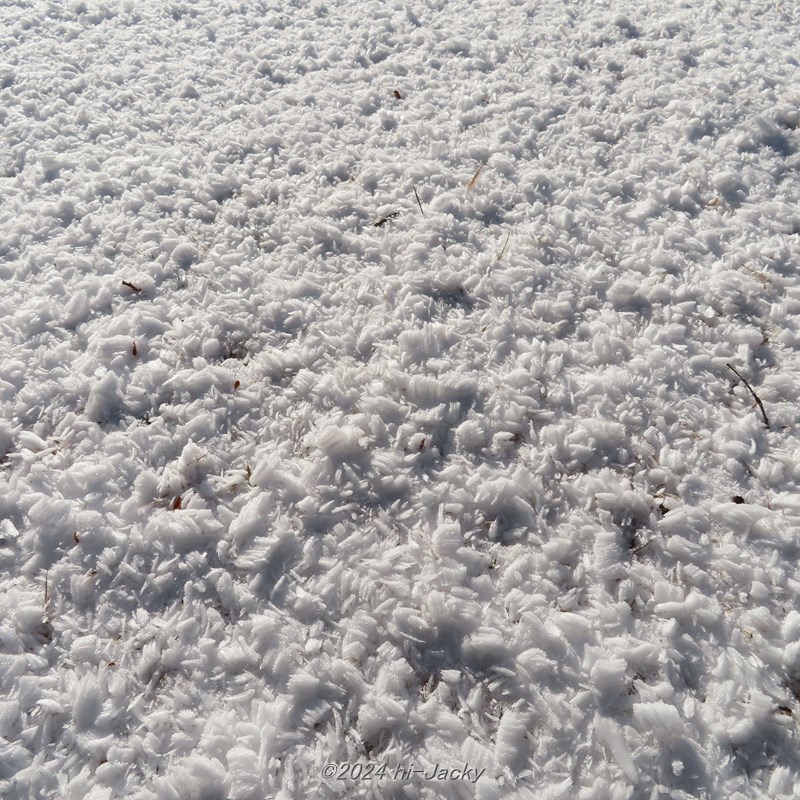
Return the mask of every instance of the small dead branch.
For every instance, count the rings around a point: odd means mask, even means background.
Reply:
[[[128,281],[123,280],[122,285],[128,288],[135,293],[141,292],[141,288]]]
[[[770,424],[762,402],[749,383],[730,363],[726,363],[726,366],[742,381],[753,397],[759,408],[766,428],[770,431]]]
[[[418,194],[415,185],[412,184],[412,188],[419,207],[421,212],[423,216],[425,216],[425,212],[424,211]]]

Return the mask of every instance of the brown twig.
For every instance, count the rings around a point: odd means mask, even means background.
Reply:
[[[749,383],[730,363],[726,363],[726,366],[737,375],[749,391],[755,400],[760,410],[765,426],[769,431],[770,427],[770,424],[762,402]]]
[[[425,216],[425,212],[424,211],[418,194],[415,186],[412,183],[412,188],[419,207],[421,212],[423,216]]]
[[[130,289],[135,293],[141,292],[141,288],[128,281],[122,280],[122,285]]]

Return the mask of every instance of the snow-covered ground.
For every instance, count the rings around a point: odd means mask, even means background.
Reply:
[[[800,408],[800,7],[794,2],[360,0],[58,3],[35,0],[0,7],[0,796],[9,800],[266,800],[270,798],[556,798],[589,800],[800,797]]]

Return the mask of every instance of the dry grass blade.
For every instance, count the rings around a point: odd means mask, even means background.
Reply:
[[[656,539],[656,537],[652,537],[651,539],[640,545],[631,550],[631,553],[635,555],[641,552],[653,543]]]
[[[510,239],[510,231],[506,238],[502,248],[498,255],[496,260],[499,261],[501,260],[505,252]]]
[[[725,365],[738,376],[749,391],[755,400],[760,410],[765,426],[769,431],[770,427],[770,424],[762,402],[746,379],[729,363]]]
[[[480,165],[471,179],[467,185],[467,190],[472,190],[476,184],[479,176],[484,166],[485,165]]]
[[[424,211],[418,194],[415,185],[412,184],[412,188],[419,207],[421,212],[423,216],[425,216],[425,212]]]

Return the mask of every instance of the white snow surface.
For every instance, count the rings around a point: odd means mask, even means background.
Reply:
[[[795,2],[359,0],[58,3],[33,0],[0,7],[0,796],[9,800],[264,800],[268,798],[581,798],[800,798],[800,435],[800,9]],[[326,763],[431,769],[436,765],[484,770],[479,780],[325,778]]]

